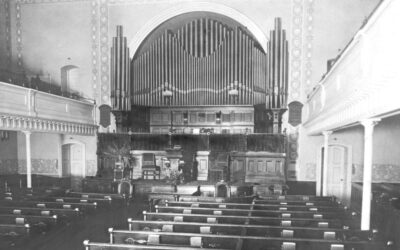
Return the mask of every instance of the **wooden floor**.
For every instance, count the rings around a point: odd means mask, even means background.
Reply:
[[[56,226],[44,234],[36,232],[32,232],[31,236],[25,239],[8,237],[4,237],[0,238],[0,250],[77,250],[84,249],[82,242],[87,239],[93,241],[104,242],[109,238],[108,229],[110,227],[121,229],[128,229],[127,218],[143,219],[142,210],[148,210],[147,200],[137,198],[127,206],[120,204],[114,204],[107,208],[100,208],[93,212],[86,214],[67,224]]]

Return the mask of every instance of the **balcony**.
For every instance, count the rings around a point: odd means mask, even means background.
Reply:
[[[95,104],[85,101],[76,100],[39,91],[11,84],[0,82],[0,129],[5,130],[28,130],[46,132],[53,132],[73,134],[92,135],[97,131],[95,116]]]
[[[381,3],[365,25],[361,28],[337,60],[332,68],[318,84],[309,95],[305,107],[306,122],[303,124],[308,135],[315,135],[327,130],[335,130],[357,124],[362,120],[373,117],[386,117],[400,112],[400,100],[399,96],[400,84],[400,77],[398,65],[400,54],[400,31],[393,28],[393,24],[400,23],[400,1],[389,0]]]

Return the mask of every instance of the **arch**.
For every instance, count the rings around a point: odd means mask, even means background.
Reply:
[[[151,32],[164,22],[176,16],[190,12],[203,11],[214,13],[226,16],[238,22],[247,27],[249,31],[253,34],[260,44],[265,52],[267,51],[267,42],[268,40],[265,35],[259,27],[250,19],[246,16],[240,12],[230,7],[224,5],[211,2],[199,2],[195,3],[191,2],[190,3],[186,3],[175,6],[166,10],[146,23],[135,35],[129,44],[130,52],[130,56],[132,59],[140,45]]]

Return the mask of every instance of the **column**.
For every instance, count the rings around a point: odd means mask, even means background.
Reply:
[[[374,127],[381,119],[368,119],[361,122],[364,127],[364,155],[363,178],[363,185],[362,200],[361,223],[361,230],[369,230],[370,228],[371,201],[372,196],[371,192],[372,176],[372,166],[373,144],[373,133]]]
[[[324,146],[323,163],[322,182],[322,196],[327,196],[327,182],[328,164],[328,160],[329,154],[328,156],[329,148],[329,137],[332,133],[332,131],[323,131],[322,133],[324,137]]]
[[[26,144],[26,166],[27,184],[27,188],[32,188],[32,180],[31,171],[32,167],[31,162],[31,142],[30,138],[31,132],[29,131],[21,131],[25,134]]]

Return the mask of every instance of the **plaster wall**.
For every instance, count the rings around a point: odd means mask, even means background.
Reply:
[[[90,1],[83,1],[65,2],[61,1],[50,3],[14,3],[11,10],[13,19],[12,25],[13,45],[13,54],[14,68],[19,70],[24,68],[28,77],[39,75],[41,79],[56,85],[61,85],[61,67],[68,65],[76,65],[79,69],[79,80],[80,84],[71,90],[89,98],[93,98],[92,85],[88,84],[91,80],[92,63],[91,60],[92,46],[91,41],[91,6]]]
[[[400,116],[395,116],[384,119],[375,126],[373,138],[373,182],[379,182],[400,183],[400,141],[396,138],[400,138]],[[352,182],[362,182],[363,174],[364,140],[364,129],[361,125],[345,129],[339,131],[335,131],[329,136],[329,144],[340,144],[352,147]],[[314,180],[315,176],[306,174],[311,173],[310,168],[319,167],[318,159],[318,155],[323,144],[323,135],[318,136],[305,136],[300,139],[300,145],[307,145],[300,148],[299,169],[299,180],[309,181]]]
[[[55,176],[60,176],[61,172],[61,137],[59,134],[41,133],[31,133],[31,148],[32,170],[32,174],[39,174]],[[18,173],[22,174],[26,173],[26,138],[24,133],[18,131]]]
[[[74,65],[79,67],[81,85],[76,90],[87,97],[97,99],[98,103],[109,103],[109,87],[110,48],[116,25],[123,25],[129,43],[153,20],[174,8],[191,9],[184,7],[194,3],[207,3],[222,6],[242,14],[258,27],[267,39],[275,17],[282,17],[283,26],[287,31],[290,49],[290,100],[304,101],[306,93],[318,80],[325,71],[326,60],[337,55],[337,50],[344,47],[365,19],[380,0],[341,0],[335,1],[321,0],[317,1],[303,0],[254,0],[242,1],[236,0],[194,1],[171,0],[149,1],[130,0],[108,1],[57,0],[53,1],[33,0],[10,1],[10,23],[13,63],[16,68],[25,68],[29,74],[39,74],[50,79],[55,84],[60,84],[60,67],[67,65]],[[1,21],[0,29],[4,29],[5,22]],[[1,47],[0,56],[7,52]]]
[[[6,140],[0,140],[0,174],[16,174],[17,172],[18,153],[17,136],[17,132],[12,131],[8,131],[8,139]]]
[[[310,61],[313,67],[312,67],[310,80],[312,86],[316,84],[326,72],[327,66],[326,60],[335,58],[346,46],[378,4],[380,0],[337,0],[333,1],[327,0],[314,1],[313,38],[313,54]]]

